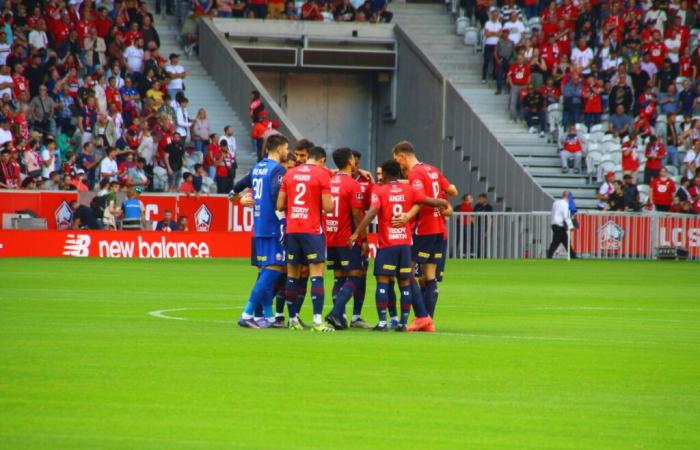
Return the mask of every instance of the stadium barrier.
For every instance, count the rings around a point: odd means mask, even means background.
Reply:
[[[662,214],[620,213],[587,211],[576,214],[577,228],[570,231],[572,249],[579,257],[594,259],[700,259],[700,217],[676,214]],[[552,238],[549,212],[514,213],[500,213],[455,213],[448,221],[448,251],[450,257],[465,259],[544,259]],[[566,258],[566,252],[560,247],[558,255]]]

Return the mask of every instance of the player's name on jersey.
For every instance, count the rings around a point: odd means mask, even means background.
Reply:
[[[292,206],[291,211],[291,218],[294,219],[308,220],[309,216],[309,208],[296,206]]]
[[[398,228],[388,227],[387,230],[387,235],[388,239],[393,240],[400,240],[405,239],[409,236],[408,235],[405,228]]]

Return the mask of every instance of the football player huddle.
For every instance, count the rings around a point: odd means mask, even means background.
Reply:
[[[442,280],[447,244],[446,218],[453,212],[447,198],[458,194],[457,190],[437,168],[419,161],[411,143],[402,140],[392,150],[392,157],[377,168],[377,179],[360,168],[361,153],[349,148],[337,148],[331,156],[337,170],[326,168],[326,150],[302,139],[292,151],[283,135],[271,135],[265,145],[266,155],[234,188],[230,197],[239,199],[243,206],[253,208],[252,264],[258,268],[258,276],[237,325],[247,328],[283,328],[329,332],[351,328],[361,328],[376,331],[436,331],[434,318],[438,296],[437,282]],[[376,280],[375,298],[378,322],[373,328],[361,318],[369,265],[368,228],[376,219],[378,246],[373,269]],[[324,277],[326,270],[333,270],[332,308],[324,316],[325,296]],[[309,326],[302,321],[300,314],[309,283],[313,314]],[[353,304],[351,317],[346,316],[346,308],[351,299]],[[409,323],[411,309],[415,318]],[[285,321],[285,304],[288,316]]]

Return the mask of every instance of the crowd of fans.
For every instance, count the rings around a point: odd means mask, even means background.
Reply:
[[[227,193],[232,189],[236,168],[236,139],[230,126],[220,131],[211,129],[204,108],[191,119],[186,94],[187,70],[179,63],[179,54],[160,55],[160,36],[145,2],[122,0],[111,2],[49,0],[5,2],[1,13],[0,44],[0,189],[97,191],[101,183],[113,183],[122,191],[168,191],[192,194],[215,192]]]
[[[600,209],[638,210],[648,204],[661,211],[700,212],[700,49],[700,2],[689,0],[652,1],[594,0],[521,1],[467,0],[463,2],[468,16],[474,15],[482,29],[483,58],[482,84],[491,76],[496,82],[496,95],[509,91],[509,111],[512,122],[525,120],[529,132],[558,141],[563,172],[597,174],[600,180],[610,171],[614,180],[606,179],[599,191]],[[635,202],[622,203],[617,198],[627,185],[636,186],[640,180],[644,183]],[[670,198],[665,192],[673,190]]]
[[[260,19],[303,20],[320,21],[363,22],[375,23],[391,21],[393,15],[387,8],[388,0],[309,0],[297,2],[290,0],[193,0],[193,13],[198,14],[219,17],[230,17]],[[174,9],[174,4],[170,4],[170,10]]]

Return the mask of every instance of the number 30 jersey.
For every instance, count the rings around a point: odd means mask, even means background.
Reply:
[[[385,248],[400,245],[412,245],[412,236],[410,223],[400,227],[392,227],[392,220],[394,216],[408,212],[415,204],[424,202],[425,196],[422,191],[416,189],[411,186],[395,181],[379,186],[375,186],[372,195],[371,207],[377,209],[378,225],[377,230],[379,234],[379,248]]]
[[[323,234],[322,219],[322,194],[330,194],[330,177],[328,171],[311,164],[303,164],[288,171],[284,177],[280,191],[285,192],[287,196],[286,221],[287,226],[286,233]]]
[[[423,163],[419,163],[411,169],[408,177],[410,185],[416,189],[424,193],[425,197],[439,199],[444,191],[450,186],[450,182],[446,178],[436,167]],[[429,207],[427,206],[422,208],[416,219],[415,230],[415,235],[422,235],[443,234],[445,230],[445,222],[439,208]]]
[[[276,204],[281,185],[286,169],[277,162],[271,159],[265,158],[259,162],[251,169],[250,176],[251,184],[253,191],[253,197],[255,201],[254,212],[254,237],[281,237],[281,224],[276,214]]]

